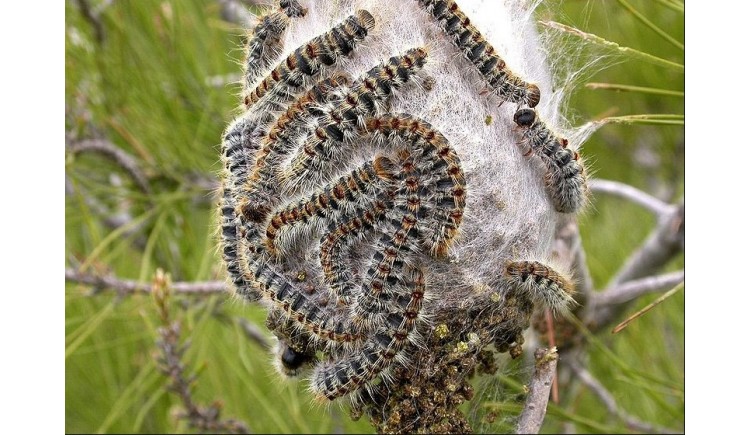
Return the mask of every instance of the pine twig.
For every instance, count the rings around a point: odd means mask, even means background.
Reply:
[[[196,375],[187,375],[185,364],[181,361],[189,345],[189,341],[183,342],[181,338],[182,331],[179,320],[172,320],[169,305],[169,297],[172,289],[168,277],[159,269],[153,283],[151,292],[154,298],[160,317],[163,326],[158,329],[159,336],[156,345],[160,353],[156,358],[159,368],[171,381],[167,388],[180,398],[185,409],[178,414],[179,418],[187,421],[191,428],[198,430],[203,433],[223,433],[240,434],[249,433],[249,429],[245,423],[234,419],[220,419],[221,405],[218,401],[206,407],[195,402],[192,393],[196,378]]]
[[[612,306],[632,301],[646,294],[662,292],[671,288],[677,285],[684,280],[685,276],[684,270],[629,281],[629,282],[613,287],[596,294],[592,301],[592,305],[599,307]]]
[[[590,187],[592,191],[610,194],[626,199],[644,207],[655,214],[659,221],[656,227],[642,245],[634,251],[607,286],[607,290],[593,293],[582,317],[588,327],[595,331],[605,326],[616,318],[625,308],[628,302],[632,301],[645,294],[666,291],[684,280],[684,271],[654,276],[665,265],[680,252],[684,251],[684,200],[677,204],[668,204],[630,185],[610,180],[591,180]]]
[[[622,284],[613,286],[601,292],[595,294],[586,308],[583,318],[586,324],[593,331],[599,330],[613,321],[623,310],[627,304],[646,294],[664,292],[684,281],[684,271],[677,271],[630,281]]]
[[[685,66],[681,64],[646,53],[629,47],[621,46],[614,42],[605,39],[594,34],[585,32],[578,29],[558,22],[550,21],[539,21],[541,25],[558,31],[573,35],[579,38],[583,41],[602,47],[604,47],[613,51],[633,58],[642,60],[667,68],[684,72]]]
[[[650,20],[629,3],[625,0],[617,0],[620,4],[646,26],[671,44],[684,51],[684,44],[678,41]]]
[[[684,98],[685,92],[666,89],[639,86],[622,84],[608,83],[590,82],[585,85],[586,89],[599,90],[606,90],[618,92],[633,92],[656,95]]]

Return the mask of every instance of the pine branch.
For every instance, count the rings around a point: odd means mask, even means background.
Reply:
[[[95,291],[107,290],[105,289],[113,290],[122,295],[132,294],[141,292],[146,293],[152,292],[152,284],[147,282],[141,282],[130,280],[121,279],[111,275],[107,276],[101,276],[79,272],[73,269],[65,269],[65,281],[80,283],[95,287]],[[228,285],[223,281],[206,281],[202,282],[175,282],[171,284],[171,291],[175,293],[198,295],[203,295],[219,293],[224,293],[228,291]]]
[[[70,153],[77,154],[88,152],[92,152],[100,154],[110,159],[124,169],[130,176],[143,193],[150,193],[151,190],[146,176],[139,166],[135,158],[109,141],[104,139],[88,139],[72,142],[69,146]]]
[[[684,225],[685,217],[684,202],[680,202],[670,213],[662,216],[658,225],[652,232],[640,248],[633,253],[611,281],[609,287],[656,273],[677,254],[684,250]]]
[[[516,433],[521,434],[534,434],[538,433],[544,420],[551,389],[557,366],[558,358],[557,350],[554,347],[550,349],[536,349],[535,356],[536,364],[534,373],[529,385],[529,393],[518,423]]]
[[[196,429],[203,433],[221,433],[240,434],[249,433],[249,429],[245,423],[234,419],[221,419],[221,403],[215,402],[209,406],[201,406],[193,399],[193,390],[197,376],[185,373],[187,368],[182,360],[186,351],[189,347],[189,339],[183,342],[181,338],[182,332],[180,322],[172,319],[169,307],[169,298],[173,289],[168,277],[159,270],[152,284],[152,292],[163,326],[158,329],[159,336],[156,345],[160,353],[156,358],[160,371],[171,380],[167,388],[177,395],[185,408],[178,414],[178,418],[186,420],[191,428]]]
[[[653,196],[630,185],[616,181],[600,179],[593,179],[588,181],[590,190],[595,193],[604,193],[626,199],[645,208],[659,216],[667,215],[674,211],[675,206],[670,205]]]
[[[675,433],[680,433],[680,431],[659,426],[644,422],[624,411],[617,403],[613,395],[587,370],[578,362],[572,358],[565,361],[565,365],[571,368],[579,380],[595,394],[611,414],[616,416],[626,424],[630,429],[647,433],[658,433],[662,434]]]

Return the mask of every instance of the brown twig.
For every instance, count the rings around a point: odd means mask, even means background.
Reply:
[[[160,369],[171,381],[167,388],[176,394],[180,399],[185,409],[178,414],[178,418],[186,420],[191,427],[203,433],[226,433],[239,434],[250,433],[246,423],[237,420],[220,418],[221,405],[218,401],[207,407],[201,406],[193,400],[192,392],[196,379],[195,375],[187,375],[185,364],[181,361],[190,344],[181,342],[181,326],[179,321],[171,319],[169,307],[169,297],[172,289],[167,276],[159,270],[153,283],[151,292],[154,297],[162,324],[158,331],[157,348],[160,352],[156,359]]]
[[[622,410],[617,404],[612,394],[589,372],[579,363],[573,358],[564,360],[564,364],[569,367],[576,374],[577,378],[597,396],[605,406],[610,413],[616,416],[626,424],[630,429],[648,433],[679,433],[680,431],[661,427],[644,422],[629,414]]]
[[[529,392],[517,426],[516,433],[523,434],[533,434],[538,433],[541,427],[545,416],[551,388],[556,370],[558,359],[557,351],[554,347],[550,349],[537,349],[535,353],[535,359],[536,361],[535,370],[529,385]]]
[[[101,276],[90,274],[82,273],[73,269],[65,269],[65,276],[66,281],[74,282],[93,286],[98,290],[110,289],[114,290],[120,294],[131,294],[140,292],[147,293],[152,292],[152,285],[149,283],[120,279],[113,276]],[[223,281],[206,281],[202,282],[176,282],[172,283],[170,288],[172,292],[184,294],[203,295],[218,293],[223,293],[228,291],[227,284]]]
[[[547,338],[549,345],[554,348],[556,347],[555,335],[554,322],[551,310],[547,308],[544,311],[545,318],[547,325]],[[559,404],[558,378],[555,373],[555,375],[553,378],[552,391],[551,389],[552,399],[553,403]]]

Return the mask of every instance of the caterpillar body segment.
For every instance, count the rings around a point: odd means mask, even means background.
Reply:
[[[256,235],[260,230],[256,227],[264,222],[268,214],[278,201],[273,196],[274,189],[273,180],[277,170],[275,162],[289,152],[296,136],[301,134],[301,125],[309,116],[310,108],[325,98],[332,89],[344,83],[349,79],[343,74],[334,74],[333,76],[313,86],[309,91],[298,97],[294,103],[287,110],[274,120],[269,113],[251,121],[264,126],[256,130],[261,133],[254,133],[251,138],[257,151],[250,154],[242,163],[241,167],[244,172],[240,179],[244,181],[234,189],[236,199],[237,215],[241,216],[243,223],[250,226],[249,232]]]
[[[491,91],[503,101],[508,101],[521,105],[527,105],[534,108],[539,102],[541,95],[539,87],[535,84],[526,82],[510,70],[503,59],[499,57],[494,48],[485,38],[458,6],[454,0],[417,0],[437,23],[453,44],[484,78]]]
[[[404,347],[413,336],[418,316],[425,290],[424,276],[422,270],[416,270],[410,282],[412,290],[407,307],[398,312],[389,313],[383,325],[369,335],[367,340],[361,348],[337,361],[319,364],[314,371],[311,382],[311,389],[316,396],[330,400],[352,393],[371,381],[385,370],[394,362],[404,358],[403,351]]]
[[[245,96],[244,101],[247,108],[251,107],[268,94],[278,94],[283,95],[303,86],[306,78],[316,76],[322,68],[332,66],[340,57],[345,56],[352,52],[358,42],[362,41],[374,26],[374,19],[370,13],[364,10],[359,10],[329,31],[312,39],[302,46],[298,48],[282,61],[258,84]]]
[[[393,56],[386,62],[373,68],[358,79],[336,104],[331,105],[318,120],[311,134],[291,163],[283,172],[282,178],[287,184],[298,185],[306,178],[313,177],[319,172],[324,163],[336,158],[343,151],[341,145],[361,135],[358,129],[367,117],[374,116],[380,109],[381,105],[391,97],[393,93],[409,81],[425,64],[428,52],[422,48],[415,48],[407,51],[403,56]]]
[[[425,230],[421,222],[427,214],[426,208],[430,206],[432,199],[424,196],[427,191],[420,176],[436,184],[435,190],[444,192],[438,197],[451,199],[432,206],[443,211],[432,218],[437,225],[435,247],[431,250],[434,255],[443,254],[451,240],[456,236],[465,203],[465,182],[458,157],[446,139],[427,123],[408,115],[398,114],[368,118],[362,127],[371,134],[382,135],[382,143],[392,142],[396,137],[408,145],[408,151],[402,154],[402,167],[399,176],[401,183],[394,200],[395,207],[388,213],[384,225],[388,228],[379,241],[362,289],[352,307],[352,316],[361,329],[370,331],[364,346],[338,362],[318,367],[313,375],[312,388],[315,393],[330,400],[351,393],[377,376],[395,360],[415,328],[424,298],[424,282],[421,272],[410,294],[404,291],[409,281],[405,274],[410,256],[419,250],[412,241],[419,239]]]
[[[362,290],[357,296],[352,308],[352,315],[356,322],[367,328],[381,325],[389,313],[399,309],[392,303],[395,297],[402,293],[406,280],[404,269],[412,255],[418,251],[414,241],[418,239],[419,231],[417,216],[421,214],[424,203],[418,196],[407,192],[405,187],[401,187],[396,193],[393,208],[388,211],[382,225],[383,230],[380,238],[376,245],[375,252],[366,274]],[[407,201],[399,200],[407,196]],[[402,176],[409,176],[408,172]],[[407,205],[411,201],[411,206]]]
[[[244,118],[238,118],[227,130],[224,135],[222,145],[222,158],[224,167],[222,181],[219,209],[222,251],[222,258],[227,268],[228,274],[236,292],[251,300],[258,300],[260,296],[249,283],[243,279],[239,266],[239,241],[242,232],[239,227],[235,198],[238,188],[236,180],[242,180],[245,176],[248,163],[248,156],[254,152],[253,142],[250,138],[257,128],[257,124]]]
[[[307,131],[305,124],[314,118],[323,114],[320,108],[327,100],[335,89],[351,85],[348,75],[341,73],[334,73],[331,77],[316,84],[307,92],[292,103],[287,109],[270,127],[267,134],[262,140],[260,150],[256,156],[254,166],[249,178],[249,190],[254,190],[259,186],[263,188],[273,187],[278,170],[279,161],[292,150],[296,143]]]
[[[512,261],[505,264],[504,277],[513,285],[516,290],[530,298],[534,302],[539,303],[555,312],[566,312],[573,306],[577,304],[572,295],[574,291],[574,285],[570,278],[556,271],[549,266],[537,261]]]
[[[273,215],[270,219],[265,231],[265,247],[272,256],[277,256],[282,252],[290,248],[293,239],[284,237],[284,233],[288,233],[296,227],[309,226],[321,221],[336,222],[341,221],[344,216],[356,215],[361,209],[375,198],[382,197],[383,193],[391,189],[394,182],[395,163],[384,157],[378,157],[373,162],[369,162],[345,176],[341,177],[335,182],[314,193],[311,197],[301,200],[286,207]]]
[[[354,292],[356,288],[353,274],[347,267],[344,255],[349,247],[355,242],[361,239],[363,234],[376,230],[376,225],[384,218],[389,207],[384,201],[376,200],[367,206],[355,211],[350,219],[342,223],[335,222],[330,225],[328,233],[321,238],[320,249],[320,262],[323,273],[324,281],[328,287],[332,297],[341,302],[347,304],[351,303]]]
[[[307,9],[301,6],[298,0],[279,0],[279,6],[280,10],[287,16],[291,18],[304,17],[307,13]]]
[[[327,309],[321,306],[307,293],[282,275],[273,270],[267,261],[260,259],[254,259],[245,263],[243,272],[246,276],[246,280],[255,283],[265,302],[282,312],[300,328],[319,340],[341,343],[350,343],[364,339],[347,317],[341,316],[330,316]]]
[[[246,92],[252,90],[257,80],[260,76],[269,66],[282,50],[281,38],[287,27],[289,22],[289,17],[280,11],[276,11],[261,17],[252,32],[252,36],[248,39],[244,64],[244,75],[243,86]]]
[[[280,0],[278,10],[262,16],[259,20],[248,39],[244,64],[244,88],[247,93],[254,87],[256,81],[264,71],[283,49],[281,39],[288,25],[291,18],[297,18],[305,16],[307,10],[301,6],[297,0]]]
[[[433,190],[432,197],[435,201],[430,207],[432,211],[422,226],[431,229],[432,235],[427,243],[429,251],[432,255],[441,257],[446,255],[451,242],[456,236],[463,217],[463,213],[466,202],[466,181],[461,168],[460,159],[446,138],[428,123],[407,114],[393,114],[368,119],[364,128],[373,134],[384,136],[385,141],[393,141],[396,137],[407,143],[414,160],[408,160],[404,169],[409,170],[409,164],[414,166],[413,170],[420,172],[426,187]],[[406,177],[405,184],[414,192],[424,190],[415,178]]]
[[[228,192],[223,192],[221,197],[220,210],[221,243],[222,245],[221,255],[224,262],[235,292],[244,296],[249,300],[256,300],[261,297],[257,292],[253,292],[244,279],[241,273],[238,262],[238,232],[234,210],[234,204],[233,199]]]
[[[521,109],[515,113],[514,120],[521,131],[522,143],[530,148],[527,154],[532,152],[540,158],[546,168],[545,185],[555,210],[562,213],[576,213],[586,203],[588,191],[585,167],[578,153],[568,148],[568,140],[558,136],[540,119],[533,109]]]

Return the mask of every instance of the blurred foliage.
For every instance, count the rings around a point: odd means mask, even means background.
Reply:
[[[244,29],[222,19],[218,0],[90,2],[89,17],[81,12],[81,1],[66,1],[66,132],[68,139],[106,138],[136,158],[149,180],[150,192],[141,191],[129,175],[100,154],[68,152],[66,158],[66,266],[148,282],[159,267],[169,272],[174,282],[223,279],[215,241],[214,178],[219,169],[219,141],[222,130],[236,113],[238,87],[232,81],[240,69]],[[90,288],[68,283],[66,287],[66,432],[181,432],[189,428],[175,417],[180,401],[165,389],[167,383],[154,360],[159,315],[150,295],[121,296],[107,291],[92,296]],[[241,419],[255,432],[316,433],[373,431],[366,421],[352,422],[342,408],[312,404],[303,384],[288,384],[277,378],[267,352],[248,339],[236,319],[242,316],[262,326],[264,312],[221,295],[200,298],[175,296],[172,301],[173,312],[192,341],[184,360],[197,375],[195,399],[207,404],[220,400],[223,416]],[[681,430],[684,426],[684,292],[680,292],[617,335],[602,334],[590,349],[590,371],[608,387],[624,410],[645,421]],[[684,130],[682,126],[638,125],[605,125],[586,142],[584,153],[597,177],[624,181],[671,202],[684,194]],[[594,281],[600,289],[653,228],[655,218],[644,210],[615,198],[598,198],[580,219],[583,239]],[[683,64],[684,51],[646,26],[619,1],[564,1],[540,13],[540,18],[558,21],[632,48]],[[570,101],[577,122],[608,116],[649,113],[684,114],[684,98],[635,92],[617,92],[580,87]],[[587,388],[577,387],[561,391],[561,403],[551,407],[543,431],[559,432],[572,423],[579,432],[628,431]],[[594,74],[588,81],[684,91],[684,73],[620,56],[606,60],[609,67]],[[684,41],[684,14],[675,0],[633,0],[626,2],[674,38]],[[518,395],[519,381],[532,368],[524,361],[504,362],[503,376],[479,382],[489,401],[507,400]],[[478,410],[482,431],[510,431],[513,412],[505,410],[490,424],[486,410]],[[129,224],[114,230],[105,218],[120,218]],[[632,312],[654,300],[654,295],[632,305]],[[673,266],[682,268],[682,257]]]

